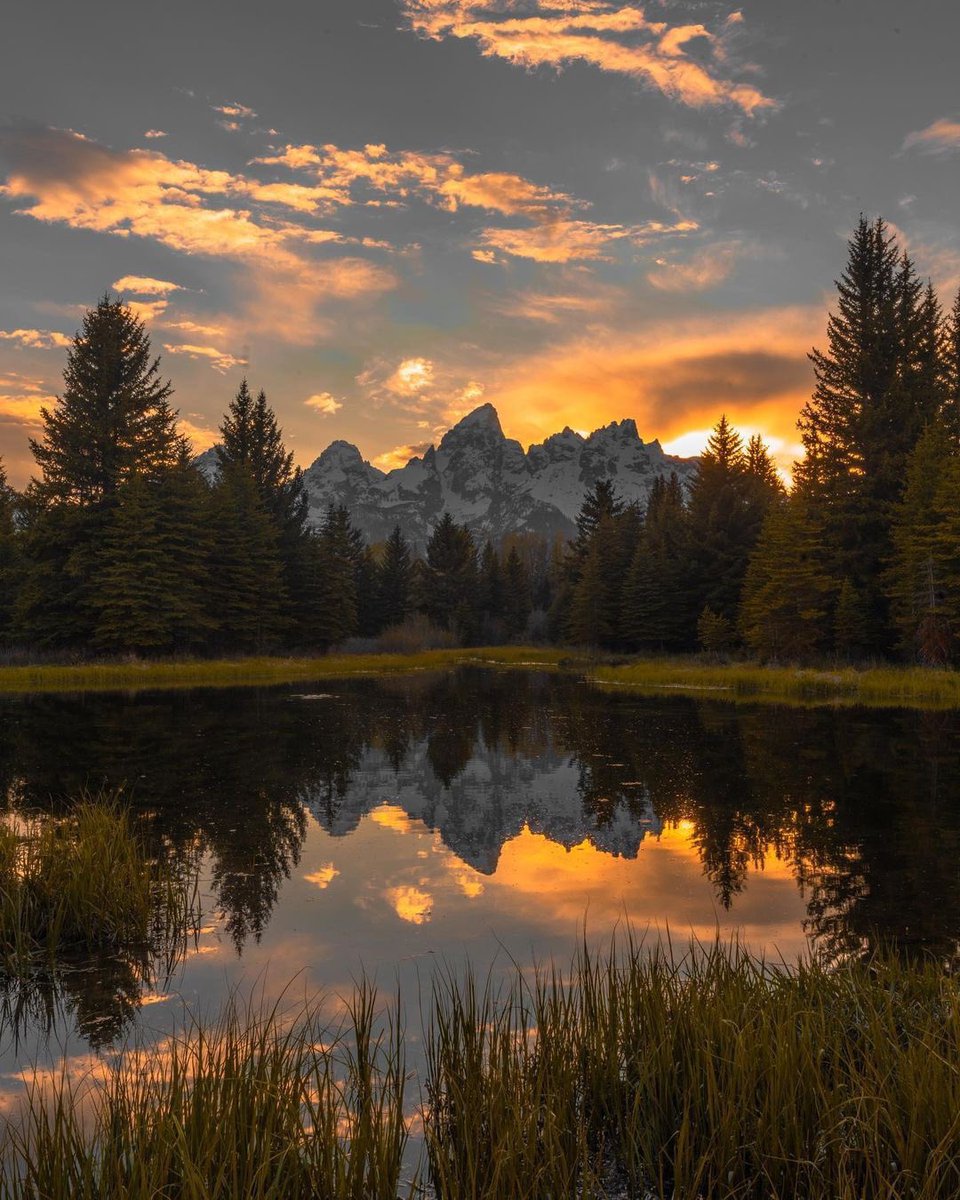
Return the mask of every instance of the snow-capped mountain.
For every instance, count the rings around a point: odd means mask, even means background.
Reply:
[[[354,522],[370,542],[382,541],[398,523],[407,539],[421,550],[445,510],[480,537],[496,540],[512,532],[572,535],[584,496],[600,478],[612,478],[622,500],[644,504],[655,479],[674,473],[689,482],[698,460],[665,455],[658,441],[643,443],[632,418],[613,423],[585,437],[568,428],[524,452],[520,443],[504,436],[495,407],[487,403],[466,416],[422,456],[386,474],[363,459],[357,447],[343,441],[333,442],[303,474],[310,501],[310,523],[319,525],[330,503],[346,505]]]

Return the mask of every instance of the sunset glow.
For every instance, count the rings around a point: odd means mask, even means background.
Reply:
[[[948,4],[911,23],[892,0],[872,7],[869,34],[851,6],[834,6],[827,21],[807,19],[801,5],[625,3],[621,0],[343,0],[258,11],[230,33],[231,55],[214,14],[175,2],[165,21],[107,0],[93,29],[71,14],[51,45],[39,13],[24,5],[15,22],[18,43],[49,46],[44,72],[13,61],[0,82],[0,226],[7,251],[0,294],[0,449],[13,483],[28,479],[40,401],[58,393],[65,354],[85,308],[107,289],[119,292],[146,323],[196,449],[211,445],[224,409],[244,373],[267,391],[298,462],[306,467],[332,439],[346,439],[386,470],[422,453],[450,424],[484,401],[496,405],[506,434],[530,445],[566,426],[587,431],[625,417],[676,453],[696,453],[723,410],[745,432],[761,432],[785,474],[800,451],[795,419],[811,388],[809,349],[824,342],[827,307],[847,236],[861,210],[884,213],[924,274],[945,290],[960,283],[960,230],[949,198],[956,194],[960,125],[944,54],[953,41]],[[85,84],[91,73],[112,79],[126,101],[118,108]],[[151,49],[149,71],[120,42]]]

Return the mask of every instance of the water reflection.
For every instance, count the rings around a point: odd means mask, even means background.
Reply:
[[[387,953],[399,927],[441,949],[480,919],[532,930],[583,918],[585,900],[601,925],[625,913],[703,930],[725,912],[731,924],[753,923],[770,942],[786,930],[815,937],[830,954],[857,952],[882,939],[955,955],[960,933],[960,714],[740,707],[673,696],[653,701],[599,692],[568,678],[466,670],[453,675],[338,683],[334,689],[167,693],[135,697],[37,697],[2,702],[0,785],[10,811],[55,812],[83,787],[124,785],[150,819],[156,852],[204,864],[226,944],[249,959],[259,947],[293,971],[333,953],[330,929],[375,956]],[[66,1000],[87,1038],[114,1037],[136,1008],[142,987],[115,962],[76,976]],[[49,992],[44,1000],[12,995],[0,1020],[25,1003],[54,1004]],[[282,898],[292,916],[270,923]]]

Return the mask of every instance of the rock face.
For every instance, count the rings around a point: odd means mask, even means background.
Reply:
[[[504,437],[496,410],[487,403],[469,414],[423,455],[386,474],[364,460],[357,448],[343,441],[333,442],[303,474],[310,501],[310,522],[318,525],[330,503],[346,505],[355,524],[370,542],[383,541],[398,523],[407,539],[422,551],[434,526],[446,510],[482,540],[517,532],[571,536],[584,496],[600,478],[612,479],[622,500],[644,504],[655,479],[675,473],[688,483],[698,461],[666,455],[657,441],[643,443],[631,418],[611,424],[585,437],[568,428],[525,452],[519,442]]]

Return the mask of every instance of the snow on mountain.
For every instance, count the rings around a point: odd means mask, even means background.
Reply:
[[[611,478],[624,501],[645,503],[655,479],[677,473],[684,482],[690,479],[698,461],[666,455],[657,441],[643,443],[632,418],[613,423],[585,437],[568,428],[524,452],[520,443],[504,436],[496,409],[487,403],[467,415],[422,456],[386,474],[364,460],[357,448],[341,440],[330,445],[303,474],[310,501],[310,523],[319,524],[329,504],[344,504],[369,542],[382,541],[398,523],[406,537],[421,550],[445,510],[481,537],[496,540],[511,532],[572,535],[584,495],[602,478]]]
[[[204,477],[211,484],[215,481],[219,473],[219,464],[215,445],[193,458],[192,464]]]

